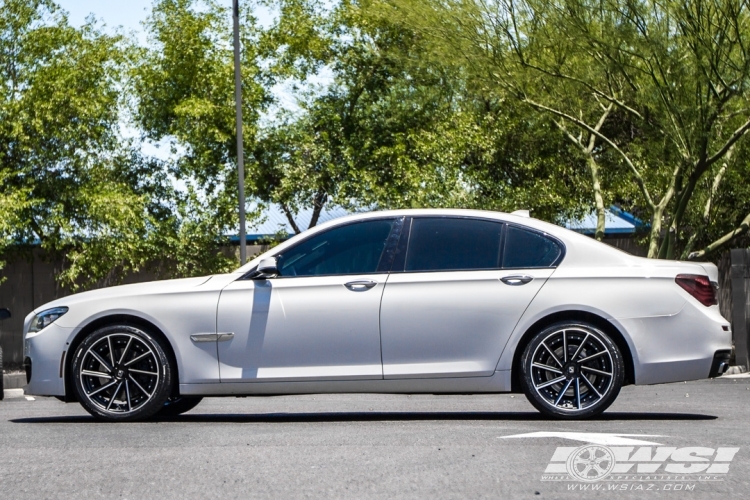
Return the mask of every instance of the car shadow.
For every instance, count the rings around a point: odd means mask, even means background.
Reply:
[[[149,422],[212,423],[281,423],[374,422],[397,421],[559,421],[535,412],[389,412],[369,411],[367,412],[326,412],[304,413],[270,413],[252,414],[240,413],[222,414],[190,413],[175,417],[163,418],[152,418]],[[652,412],[611,412],[585,421],[693,421],[716,420],[718,416],[701,414]],[[90,423],[98,421],[90,416],[77,416],[33,417],[11,419],[10,422],[24,424],[57,423]]]

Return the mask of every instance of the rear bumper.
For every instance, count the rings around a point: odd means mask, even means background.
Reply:
[[[731,350],[722,350],[715,353],[713,363],[709,374],[709,378],[713,378],[718,377],[725,373],[729,367],[729,362],[731,355]]]
[[[721,362],[726,362],[724,354],[732,349],[732,335],[728,322],[719,314],[717,306],[707,307],[691,300],[675,315],[621,319],[613,321],[626,332],[630,338],[636,385],[642,385],[706,379],[719,372]]]

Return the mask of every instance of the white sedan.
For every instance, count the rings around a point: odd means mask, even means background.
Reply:
[[[113,421],[144,419],[156,415],[175,415],[192,409],[205,396],[232,396],[325,393],[488,393],[522,392],[539,411],[558,418],[585,418],[601,413],[613,403],[623,385],[664,383],[720,376],[726,369],[732,347],[729,323],[720,315],[716,298],[718,271],[715,265],[638,258],[560,227],[520,215],[468,210],[403,210],[352,215],[323,224],[296,236],[228,274],[113,287],[72,295],[41,306],[26,318],[23,331],[28,393],[78,402],[95,417]]]

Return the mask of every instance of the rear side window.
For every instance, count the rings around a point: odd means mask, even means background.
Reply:
[[[405,272],[494,269],[500,268],[501,244],[503,224],[479,219],[449,218],[415,218],[412,223],[411,232],[405,262]]]
[[[542,234],[512,226],[507,226],[503,268],[541,268],[554,266],[561,255],[562,249],[558,243]]]

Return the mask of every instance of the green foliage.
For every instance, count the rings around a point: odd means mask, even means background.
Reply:
[[[3,91],[0,106],[0,226],[2,243],[39,241],[50,254],[64,254],[67,258],[67,268],[60,278],[63,283],[75,288],[79,282],[89,284],[117,273],[139,268],[144,261],[139,249],[146,234],[144,220],[146,201],[122,179],[122,170],[128,168],[131,146],[119,136],[121,67],[125,62],[124,42],[120,37],[105,35],[91,22],[78,29],[69,26],[65,17],[52,2],[5,0],[0,8],[0,85]]]
[[[135,105],[132,113],[146,140],[169,145],[172,158],[162,166],[167,169],[175,187],[168,198],[174,201],[157,231],[165,260],[161,260],[161,273],[182,276],[225,271],[237,265],[236,260],[217,251],[217,246],[228,242],[227,234],[237,231],[237,204],[236,141],[231,15],[229,10],[212,1],[162,0],[155,3],[152,14],[146,22],[150,45],[140,50],[139,62],[131,70]],[[252,144],[260,112],[269,101],[268,93],[269,81],[258,65],[258,46],[254,18],[244,10],[242,21],[243,126],[246,143]]]

